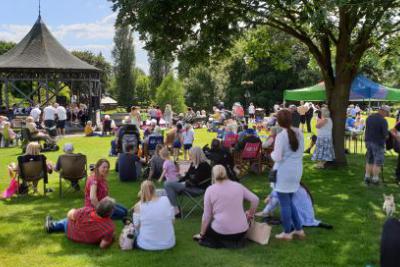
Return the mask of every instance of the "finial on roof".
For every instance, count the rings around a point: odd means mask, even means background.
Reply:
[[[39,18],[41,18],[41,0],[39,0]]]

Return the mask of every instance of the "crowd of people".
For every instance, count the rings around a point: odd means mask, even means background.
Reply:
[[[121,220],[131,222],[135,235],[133,247],[148,250],[159,250],[171,248],[176,243],[173,221],[182,217],[178,197],[184,192],[196,192],[204,195],[204,210],[199,233],[192,236],[200,245],[213,248],[239,248],[244,246],[248,223],[256,214],[261,217],[270,218],[273,212],[272,203],[281,207],[281,222],[283,226],[283,232],[276,235],[276,239],[289,240],[296,238],[305,239],[304,226],[332,227],[315,219],[311,195],[304,185],[300,186],[304,146],[304,138],[301,129],[293,126],[293,112],[289,109],[281,109],[276,114],[276,125],[267,127],[263,122],[253,127],[248,126],[240,115],[223,121],[223,133],[211,142],[211,148],[194,146],[195,133],[191,124],[184,121],[172,121],[172,125],[163,136],[156,120],[144,127],[140,122],[138,110],[134,106],[130,115],[124,118],[122,125],[115,132],[115,139],[112,144],[118,157],[116,167],[121,181],[134,181],[142,177],[147,178],[142,182],[139,194],[140,200],[130,210],[110,198],[107,179],[111,164],[105,159],[99,159],[86,182],[84,208],[70,210],[65,219],[57,221],[50,216],[46,218],[46,228],[48,232],[65,232],[68,238],[74,241],[85,243],[95,243],[104,248],[110,245],[110,234],[116,232],[112,220]],[[248,143],[270,148],[268,155],[274,163],[272,168],[276,173],[276,181],[271,184],[273,189],[266,207],[262,212],[256,213],[260,199],[238,181],[236,166],[235,155],[244,151]],[[321,130],[325,125],[332,127],[328,112],[322,107]],[[323,150],[327,141],[324,135],[320,134],[321,145],[317,142],[317,150]],[[268,136],[263,143],[260,137],[271,129],[272,137]],[[250,208],[246,211],[243,206],[244,201],[250,201]],[[152,143],[153,138],[161,138],[161,143]],[[183,161],[179,160],[181,149],[183,149]],[[88,224],[97,224],[90,230]],[[125,135],[136,137],[125,139]],[[140,130],[143,129],[142,141]],[[156,188],[159,184],[162,190]]]
[[[121,182],[145,179],[141,184],[137,203],[130,209],[118,203],[109,195],[108,177],[110,170],[110,162],[103,158],[94,165],[84,187],[84,207],[70,210],[65,219],[55,220],[50,216],[46,217],[45,227],[47,232],[64,232],[69,239],[80,243],[97,244],[102,248],[110,247],[116,234],[115,219],[134,229],[132,247],[145,250],[162,250],[174,247],[176,242],[174,220],[182,217],[179,196],[184,192],[193,192],[204,194],[204,209],[199,232],[192,237],[201,245],[212,248],[239,248],[244,246],[249,223],[256,215],[272,223],[276,207],[280,206],[280,218],[277,223],[282,225],[283,231],[275,236],[279,240],[305,239],[304,227],[321,227],[331,230],[332,226],[316,219],[310,189],[301,181],[303,174],[303,155],[313,150],[311,159],[316,162],[315,168],[325,168],[327,163],[335,160],[332,132],[333,124],[328,106],[301,102],[299,106],[291,105],[287,108],[277,104],[269,117],[258,119],[255,106],[251,103],[246,111],[238,102],[228,111],[222,106],[215,106],[208,119],[202,110],[197,114],[190,107],[185,114],[175,114],[169,104],[162,113],[160,107],[155,106],[144,111],[134,106],[118,127],[108,114],[103,119],[100,133],[91,121],[86,120],[84,132],[87,137],[101,135],[114,135],[111,145],[110,156],[118,156],[115,169]],[[390,116],[389,106],[381,106],[376,113],[371,114],[364,121],[361,108],[357,105],[350,105],[347,111],[346,131],[352,137],[364,135],[367,150],[364,182],[378,185],[389,138],[393,144],[400,141],[400,121],[390,132],[385,117]],[[265,207],[257,213],[260,198],[238,181],[237,155],[256,144],[263,156],[272,163],[269,176],[271,191],[265,200]],[[55,135],[64,135],[65,122],[69,119],[68,112],[72,110],[56,104],[46,106],[42,111],[37,105],[30,110],[25,124],[32,136],[47,143],[56,143],[51,131],[55,129]],[[196,135],[194,124],[197,117],[205,120],[203,126],[217,133],[217,138],[203,148],[195,145]],[[44,157],[37,142],[28,143],[22,162],[35,157]],[[62,171],[60,163],[53,165],[45,160],[47,173]],[[0,122],[2,129],[12,135],[7,118],[2,116]],[[74,146],[68,142],[64,147],[65,154],[74,154]],[[304,135],[311,137],[310,147],[305,149]],[[382,255],[387,253],[385,243],[387,238],[382,238]],[[400,181],[400,157],[395,175]],[[312,132],[311,122],[315,118],[316,134]],[[71,182],[73,189],[80,190],[79,183]],[[21,172],[16,166],[10,165],[10,171]],[[246,211],[243,204],[247,200],[250,204]],[[30,185],[37,192],[37,182]],[[20,186],[28,190],[29,184],[25,183]]]

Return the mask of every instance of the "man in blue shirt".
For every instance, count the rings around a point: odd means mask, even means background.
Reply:
[[[366,166],[365,181],[368,185],[371,182],[375,184],[379,184],[379,175],[384,162],[384,157],[386,140],[389,134],[388,129],[388,124],[385,117],[389,116],[390,111],[390,107],[385,105],[380,107],[377,113],[372,114],[368,117],[366,121],[365,140],[367,150],[366,159]]]

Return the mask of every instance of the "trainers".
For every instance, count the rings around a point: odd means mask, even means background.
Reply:
[[[49,215],[47,215],[45,219],[45,224],[44,226],[45,230],[47,233],[51,233],[53,229],[53,218]]]
[[[300,239],[305,239],[306,236],[304,231],[302,230],[296,230],[292,232],[292,235]]]
[[[282,232],[282,233],[275,235],[275,238],[279,240],[282,240],[289,241],[293,239],[292,233],[288,233]]]
[[[364,183],[368,186],[371,182],[371,178],[369,177],[364,177]]]
[[[378,177],[374,177],[372,178],[372,182],[374,185],[378,185],[379,183],[379,178]]]

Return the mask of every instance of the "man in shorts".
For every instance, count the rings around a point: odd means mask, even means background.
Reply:
[[[386,140],[389,134],[388,128],[388,124],[385,117],[389,116],[390,111],[390,107],[385,105],[380,107],[377,113],[372,114],[368,117],[366,121],[365,140],[367,150],[366,159],[365,176],[364,180],[366,184],[372,183],[377,185],[379,182],[379,175],[384,162],[384,157]]]
[[[56,126],[57,128],[57,134],[60,135],[65,135],[65,125],[67,118],[67,113],[65,108],[57,103],[55,103],[54,106],[55,110],[56,108],[57,120]]]

